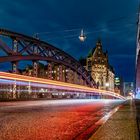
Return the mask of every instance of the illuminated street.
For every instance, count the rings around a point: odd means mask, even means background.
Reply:
[[[79,139],[84,137],[84,140],[88,139],[98,127],[94,124],[98,121],[115,107],[124,102],[120,100],[100,100],[86,99],[72,100],[48,100],[32,101],[10,102],[0,102],[0,140],[54,140],[58,139],[59,140],[64,140]],[[86,132],[86,137],[85,135]]]

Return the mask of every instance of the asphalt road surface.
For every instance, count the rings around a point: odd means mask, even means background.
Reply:
[[[9,102],[0,102],[0,140],[74,140],[78,140],[82,139],[85,140],[89,138],[96,130],[95,123],[110,112],[114,108],[123,103],[123,101],[119,100],[104,100],[82,99],[76,99],[72,100],[54,100],[32,101]]]

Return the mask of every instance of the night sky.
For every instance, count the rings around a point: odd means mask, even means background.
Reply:
[[[86,57],[88,53],[95,45],[98,38],[101,38],[103,46],[104,51],[108,50],[109,56],[109,60],[110,64],[114,67],[116,74],[123,76],[125,81],[134,81],[135,61],[136,37],[137,28],[138,6],[138,0],[11,0],[0,0],[0,27],[25,34],[31,36],[35,33],[43,33],[39,34],[39,38],[46,41],[59,48],[65,51],[74,57],[74,58],[79,59],[81,56]],[[83,28],[87,37],[86,41],[82,43],[79,41],[78,37],[82,28]]]

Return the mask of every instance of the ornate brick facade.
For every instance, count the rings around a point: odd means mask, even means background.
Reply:
[[[100,40],[98,40],[96,44],[96,46],[89,55],[86,60],[86,69],[90,72],[92,77],[95,81],[97,84],[99,89],[110,90],[110,91],[114,91],[114,73],[113,68],[109,65],[108,58],[108,53],[106,52],[104,53],[102,48],[102,44]]]

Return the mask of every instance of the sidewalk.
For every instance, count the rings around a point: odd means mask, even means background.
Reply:
[[[139,140],[139,136],[137,124],[136,117],[136,109],[134,101],[126,101],[122,107],[113,115],[112,115],[110,119],[94,133],[89,140]]]

